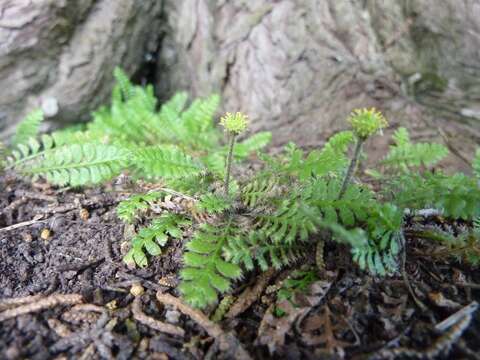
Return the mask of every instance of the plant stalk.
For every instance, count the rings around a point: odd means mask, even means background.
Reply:
[[[225,178],[224,183],[224,191],[226,196],[228,197],[229,193],[230,176],[233,158],[233,151],[236,139],[236,135],[230,132],[229,150],[227,159],[226,170]]]
[[[364,140],[359,138],[358,137],[355,147],[354,154],[352,158],[346,174],[344,179],[342,185],[341,189],[339,193],[338,199],[341,199],[344,195],[350,182],[357,165],[360,155],[362,147]]]

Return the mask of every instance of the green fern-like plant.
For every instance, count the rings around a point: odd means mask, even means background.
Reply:
[[[84,129],[76,131],[60,131],[37,140],[38,126],[43,117],[41,111],[35,111],[20,124],[13,142],[12,154],[6,166],[28,177],[42,177],[56,185],[84,186],[102,183],[116,176],[123,170],[128,170],[134,178],[141,178],[148,181],[169,180],[188,180],[209,172],[220,178],[225,175],[224,164],[228,155],[227,146],[221,143],[221,131],[215,126],[214,117],[220,100],[217,95],[195,100],[186,108],[188,97],[186,93],[177,94],[157,111],[157,103],[152,86],[142,87],[132,84],[124,72],[118,68],[113,72],[116,82],[112,94],[112,104],[108,107],[104,106],[93,113],[93,119]],[[271,137],[268,133],[261,133],[241,141],[235,155],[236,160],[244,159],[250,154],[265,146]]]
[[[135,219],[137,219],[142,211],[146,211],[150,208],[152,203],[160,199],[165,193],[159,192],[150,192],[145,194],[136,194],[125,200],[121,201],[117,207],[117,214],[119,218],[123,221],[127,223],[133,223]]]
[[[185,268],[181,271],[182,283],[179,288],[185,299],[194,306],[199,307],[204,307],[210,304],[216,303],[218,298],[218,293],[224,293],[230,289],[232,280],[239,279],[242,275],[242,271],[240,267],[232,262],[228,262],[223,258],[222,253],[224,245],[228,242],[229,238],[235,236],[238,231],[230,222],[216,227],[206,224],[202,227],[186,245],[186,252],[184,256]]]
[[[386,157],[383,159],[382,164],[386,167],[392,169],[400,170],[405,172],[422,166],[427,167],[432,167],[447,156],[449,152],[447,148],[441,144],[431,143],[412,143],[407,129],[401,126],[394,134],[393,137],[394,145],[390,145],[390,150]]]
[[[162,216],[155,218],[149,226],[142,228],[132,240],[132,246],[128,253],[125,255],[124,260],[127,264],[136,265],[143,267],[148,265],[147,253],[152,256],[157,256],[161,254],[161,249],[167,242],[169,238],[179,239],[182,235],[182,228],[190,223],[189,221],[180,215],[174,214],[167,214]]]
[[[11,143],[12,147],[15,147],[22,144],[26,144],[30,139],[38,136],[40,125],[44,119],[44,113],[40,110],[35,110],[30,113],[19,123],[17,127]]]
[[[480,149],[477,149],[474,160],[473,159],[472,167],[474,172],[478,179],[479,178],[480,180]]]

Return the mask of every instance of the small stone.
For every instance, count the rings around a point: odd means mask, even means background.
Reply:
[[[59,108],[58,102],[56,98],[52,97],[47,97],[42,100],[41,107],[44,114],[46,118],[54,117],[54,116],[58,114]]]
[[[27,242],[28,243],[32,242],[33,238],[31,234],[32,233],[28,233],[24,232],[23,234],[22,232],[22,237],[23,241]]]
[[[81,220],[86,221],[89,219],[90,215],[89,211],[85,208],[82,208],[79,213],[79,216]]]
[[[118,306],[117,301],[118,300],[113,300],[109,302],[105,305],[108,310],[116,310]]]
[[[143,287],[140,283],[134,283],[130,289],[130,293],[134,296],[137,297],[142,295],[145,291]]]
[[[177,324],[179,321],[181,313],[175,310],[167,310],[165,315],[166,321],[172,324]]]
[[[40,234],[40,238],[45,241],[48,241],[52,235],[50,229],[46,228],[43,228]]]

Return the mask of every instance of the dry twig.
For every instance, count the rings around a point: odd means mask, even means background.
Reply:
[[[141,297],[137,296],[133,301],[132,306],[132,312],[134,319],[142,324],[159,331],[165,333],[182,337],[186,334],[182,328],[169,324],[163,322],[146,315],[141,308]]]
[[[28,303],[11,309],[6,310],[0,313],[0,322],[17,317],[18,316],[35,312],[54,307],[58,305],[72,305],[81,303],[84,300],[80,294],[55,294],[36,301],[32,303]]]
[[[157,292],[156,296],[159,302],[163,304],[172,306],[178,309],[179,311],[188,316],[204,329],[208,334],[210,336],[218,341],[219,349],[222,351],[228,351],[232,356],[232,358],[243,360],[251,360],[250,356],[237,339],[233,335],[225,333],[221,327],[208,319],[208,317],[201,312],[193,309],[184,303],[179,299],[169,294]]]
[[[258,280],[253,287],[250,287],[244,290],[241,295],[237,298],[236,302],[232,305],[225,317],[228,318],[234,318],[249,308],[261,295],[267,286],[272,277],[276,274],[275,269],[271,268],[266,271],[260,275]]]
[[[6,309],[30,303],[32,303],[42,298],[42,294],[36,294],[38,295],[33,295],[22,297],[12,298],[2,299],[0,302],[0,311],[2,311]]]

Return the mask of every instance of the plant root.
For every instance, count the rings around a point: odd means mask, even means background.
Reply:
[[[227,318],[231,319],[236,317],[240,314],[247,310],[261,295],[274,275],[276,274],[276,269],[271,268],[261,274],[260,275],[258,280],[253,287],[250,287],[244,290],[231,307],[225,316]]]
[[[17,317],[18,316],[31,313],[36,312],[54,307],[58,305],[73,305],[81,303],[83,299],[82,295],[78,294],[55,294],[45,298],[32,302],[10,309],[4,311],[0,313],[0,322]]]
[[[172,335],[183,337],[185,335],[185,331],[180,327],[169,324],[163,322],[146,315],[141,308],[141,297],[137,296],[133,301],[132,306],[132,310],[133,318],[137,321],[142,324],[158,331]]]
[[[36,294],[38,295],[33,295],[22,297],[4,299],[0,301],[0,311],[26,304],[32,303],[44,297],[40,294]]]
[[[169,294],[157,292],[156,297],[159,302],[165,305],[169,305],[174,307],[184,314],[188,316],[206,331],[208,335],[215,339],[218,343],[219,350],[228,352],[231,358],[242,360],[248,360],[252,359],[248,353],[241,344],[238,339],[231,334],[225,333],[221,327],[208,319],[208,317],[201,312],[193,309],[184,303],[179,299]]]

